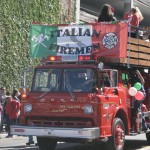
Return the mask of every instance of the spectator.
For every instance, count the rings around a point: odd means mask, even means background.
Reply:
[[[8,117],[8,114],[6,114],[5,106],[6,107],[6,100],[4,101],[4,104],[3,104],[3,119],[5,123],[5,131],[8,132],[8,127],[9,127],[9,117]],[[11,95],[9,91],[7,91],[5,97]],[[5,98],[6,99],[6,98]]]
[[[137,29],[134,27],[132,27],[133,26],[134,26],[138,27],[140,22],[143,20],[143,17],[141,12],[138,7],[134,7],[132,8],[128,11],[126,13],[124,18],[129,21],[129,25],[132,25],[131,26],[131,27],[129,26],[128,30],[128,34],[130,35],[131,33],[131,37],[136,38],[137,36],[136,37],[137,33]]]
[[[141,74],[138,70],[131,70],[129,74],[130,77],[128,83],[129,81],[129,84],[133,87],[135,83],[139,82],[139,84],[140,82],[142,86],[140,90],[141,91],[142,91],[146,98],[145,88],[144,90],[144,85],[145,81]],[[132,123],[132,127],[134,128],[136,120],[136,116],[139,111],[141,111],[142,103],[143,100],[144,102],[145,97],[144,99],[140,101],[139,101],[135,99],[134,100],[134,107],[132,112],[133,118]],[[145,131],[147,131],[147,125],[145,121],[145,119],[143,116],[142,120],[142,124],[144,132]],[[132,130],[134,130],[133,128]]]
[[[21,95],[18,89],[14,89],[12,94],[12,98],[18,101],[21,101]]]
[[[6,92],[6,88],[5,87],[1,87],[0,90],[0,105],[2,106],[4,103]]]
[[[18,89],[15,89],[13,90],[12,97],[14,100],[21,102],[21,95]],[[20,121],[20,115],[18,117],[16,124],[19,124]],[[19,113],[20,114],[20,113]]]
[[[1,117],[0,130],[1,131],[3,132],[4,130],[3,131],[4,118],[5,120],[4,115],[4,105],[5,101],[6,89],[5,87],[1,87],[0,90],[0,102],[1,112],[0,110],[1,114]]]
[[[4,132],[3,131],[3,126],[2,117],[3,113],[2,115],[3,109],[1,105],[0,106],[0,131]]]
[[[20,107],[20,102],[13,99],[12,100],[12,96],[11,95],[7,95],[6,98],[6,104],[5,109],[6,113],[8,116],[8,133],[7,138],[12,137],[12,135],[10,133],[10,125],[15,125],[17,121],[19,115]]]
[[[116,17],[114,17],[114,9],[111,5],[107,4],[104,4],[102,8],[101,9],[98,19],[98,22],[104,22],[117,21]]]

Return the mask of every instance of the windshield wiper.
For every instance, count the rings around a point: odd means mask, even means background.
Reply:
[[[42,93],[43,94],[38,97],[40,99],[41,99],[50,91],[44,91],[46,92]]]
[[[69,92],[73,100],[76,100],[76,98],[74,94],[73,93],[72,91],[71,93],[71,87],[69,87],[69,85],[67,81],[65,80],[64,82],[67,88],[67,89]]]

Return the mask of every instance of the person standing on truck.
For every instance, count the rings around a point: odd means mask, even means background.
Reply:
[[[114,9],[111,5],[107,4],[104,4],[102,8],[101,9],[98,19],[98,22],[104,22],[117,21],[116,17],[114,17]]]
[[[143,20],[143,16],[141,12],[138,7],[134,7],[132,8],[128,11],[126,13],[124,18],[127,20],[128,20],[129,24],[129,25],[134,26],[138,27],[141,21]],[[131,37],[136,38],[137,36],[137,29],[133,27],[131,27],[129,26],[128,31],[128,35],[131,35]]]
[[[20,110],[20,106],[21,106],[20,102],[13,99],[11,95],[6,95],[5,100],[6,98],[6,102],[5,109],[6,113],[8,116],[8,135],[6,137],[8,138],[13,136],[10,134],[10,125],[15,125],[17,121],[19,114]]]
[[[138,71],[140,70],[131,70],[129,74],[129,78],[128,83],[133,87],[135,83],[139,82],[141,84],[141,88],[140,91],[143,92],[144,96],[143,100],[139,101],[139,100],[134,99],[134,107],[132,113],[133,113],[132,126],[134,129],[136,118],[136,114],[137,116],[138,111],[141,111],[142,103],[144,100],[146,96],[146,95],[144,87],[145,81],[140,72]],[[146,118],[142,117],[142,122],[143,130],[146,131],[147,131],[147,125],[145,121],[145,119]],[[134,130],[133,128],[132,130]]]

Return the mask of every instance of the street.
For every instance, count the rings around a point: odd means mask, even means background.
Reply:
[[[38,146],[32,145],[28,146],[27,147],[25,143],[27,142],[28,138],[28,137],[19,136],[15,136],[12,138],[5,138],[6,134],[0,134],[0,150],[39,150]],[[125,149],[123,150],[149,150],[150,148],[150,146],[147,145],[145,134],[140,134],[142,135],[134,136],[127,136],[126,138]],[[89,150],[95,150],[98,148],[94,145],[90,144],[86,144],[70,143],[58,143],[56,150]],[[36,139],[34,136],[34,140],[36,143]],[[101,149],[104,150],[102,146],[101,145]]]

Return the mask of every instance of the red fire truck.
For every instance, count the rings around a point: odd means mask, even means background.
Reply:
[[[121,23],[113,24],[102,23],[86,25],[54,25],[54,26],[43,24],[45,25],[34,24],[33,28],[37,31],[37,27],[41,27],[37,35],[33,30],[31,40],[36,43],[31,43],[33,49],[36,47],[42,53],[47,48],[53,53],[44,60],[41,65],[35,67],[34,72],[31,89],[27,92],[26,88],[26,73],[24,73],[24,90],[22,94],[22,101],[20,125],[11,126],[11,134],[16,135],[27,135],[37,136],[37,140],[40,150],[54,150],[58,141],[68,142],[91,143],[96,143],[105,142],[105,145],[108,150],[123,150],[125,142],[125,135],[136,135],[144,132],[141,125],[142,117],[140,113],[138,113],[136,120],[133,124],[132,112],[134,107],[133,103],[135,99],[133,95],[129,94],[130,85],[128,85],[129,74],[129,70],[135,68],[139,70],[145,79],[145,89],[147,94],[143,104],[141,113],[145,116],[145,120],[149,128],[150,122],[149,118],[150,116],[150,92],[149,88],[150,82],[149,65],[149,58],[147,56],[150,52],[143,52],[150,48],[150,43],[138,39],[127,38],[127,23]],[[149,144],[150,142],[150,134],[147,129],[146,136]],[[89,42],[89,38],[93,38],[90,46]],[[122,27],[122,30],[118,32],[118,24],[120,30]],[[57,38],[57,44],[53,41]],[[134,131],[130,131],[134,125]],[[56,56],[54,53],[55,49],[57,52]],[[51,46],[46,46],[47,42]],[[47,30],[49,34],[46,34]],[[73,43],[73,46],[69,46]],[[39,43],[41,45],[37,47]]]

